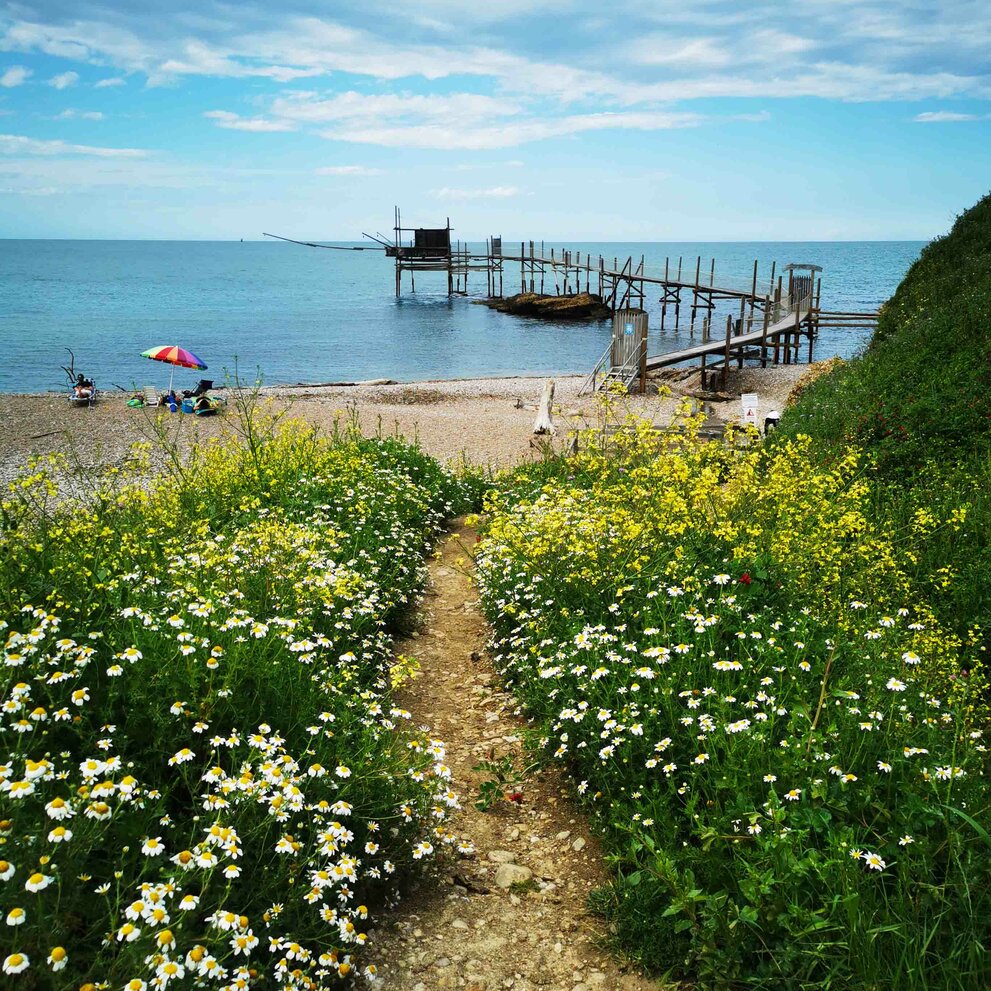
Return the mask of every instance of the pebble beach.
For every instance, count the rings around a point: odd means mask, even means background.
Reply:
[[[285,410],[325,431],[352,415],[358,417],[363,431],[416,437],[426,451],[447,464],[464,458],[477,465],[503,467],[540,455],[545,447],[532,431],[545,378],[517,377],[426,381],[400,384],[308,385],[262,387],[261,396],[273,410]],[[93,408],[71,407],[63,393],[31,394],[0,394],[0,483],[7,484],[21,472],[31,457],[61,452],[69,456],[71,474],[81,482],[126,463],[134,442],[154,439],[159,429],[185,449],[232,428],[232,410],[213,417],[195,417],[152,408],[128,409],[124,392],[103,392]],[[679,370],[664,381],[672,394],[629,395],[618,400],[623,408],[662,425],[669,421],[682,397],[693,396],[702,404],[710,421],[725,422],[740,418],[740,394],[750,392],[759,395],[758,422],[772,409],[782,409],[795,382],[809,369],[808,364],[731,370],[725,390],[714,394],[700,393],[697,371]],[[601,408],[598,395],[578,396],[585,376],[554,377],[554,444],[562,445],[571,431],[594,424]],[[230,397],[229,389],[216,393]]]

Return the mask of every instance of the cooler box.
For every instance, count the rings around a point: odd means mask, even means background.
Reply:
[[[183,398],[181,405],[181,411],[184,413],[193,413],[196,400],[193,398]]]

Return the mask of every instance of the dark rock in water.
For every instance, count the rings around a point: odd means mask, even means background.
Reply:
[[[509,314],[555,320],[602,320],[611,316],[611,310],[598,295],[584,292],[569,296],[556,296],[533,293],[523,293],[504,298],[479,301],[484,305]]]

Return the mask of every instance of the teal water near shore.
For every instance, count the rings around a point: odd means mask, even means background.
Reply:
[[[62,388],[66,347],[73,348],[78,366],[104,387],[168,383],[169,369],[139,357],[152,345],[179,344],[196,352],[210,367],[203,375],[219,382],[235,371],[251,382],[259,373],[266,384],[390,378],[401,381],[514,375],[580,373],[590,370],[609,340],[609,322],[586,324],[541,321],[504,315],[470,302],[485,295],[485,272],[472,272],[468,298],[447,298],[445,275],[427,272],[417,277],[417,292],[394,297],[394,266],[378,251],[325,251],[277,242],[209,242],[0,240],[0,392],[34,392]],[[889,297],[923,246],[923,242],[728,242],[724,243],[573,243],[565,247],[611,258],[645,255],[647,272],[662,274],[665,257],[683,258],[683,271],[694,277],[695,258],[702,254],[704,274],[715,257],[717,284],[750,285],[754,259],[759,262],[759,286],[768,282],[772,263],[814,263],[823,267],[823,308],[872,310]],[[657,333],[660,311],[656,293],[647,302],[652,333],[650,353],[674,350],[689,343],[687,307],[683,306],[680,333]],[[852,355],[867,341],[866,331],[836,330],[823,333],[814,356]],[[506,263],[504,293],[519,292],[519,269]],[[176,386],[190,388],[202,373],[177,369]],[[506,254],[518,250],[506,239]]]

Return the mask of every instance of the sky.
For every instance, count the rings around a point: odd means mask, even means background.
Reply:
[[[350,0],[217,3],[212,0],[57,0],[0,2],[0,237],[83,238],[257,239],[265,231],[306,239],[358,241],[363,231],[391,231],[397,203],[407,226],[443,226],[449,216],[457,237],[587,241],[746,240],[916,240],[943,233],[956,216],[991,189],[991,5],[985,0],[813,0],[745,3],[722,0],[497,0]]]

